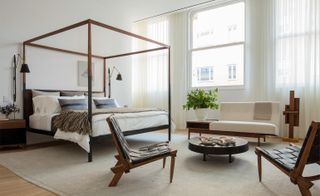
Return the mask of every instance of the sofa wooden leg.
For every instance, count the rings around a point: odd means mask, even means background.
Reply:
[[[260,137],[258,137],[258,146],[260,146]]]

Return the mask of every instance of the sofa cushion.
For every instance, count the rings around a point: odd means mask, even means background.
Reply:
[[[276,125],[272,123],[259,122],[249,121],[227,121],[223,120],[221,121],[213,121],[210,125],[210,130],[226,131],[235,132],[252,133],[265,134],[278,135],[278,129]]]

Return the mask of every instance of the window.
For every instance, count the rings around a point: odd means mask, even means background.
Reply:
[[[192,82],[191,87],[198,87],[221,86],[238,86],[244,84],[244,49],[245,39],[245,14],[244,1],[218,7],[212,7],[209,9],[197,11],[191,14],[191,47],[190,52],[191,58]],[[230,65],[226,73],[225,65]]]
[[[230,64],[232,65],[228,65],[228,79],[231,80],[236,80],[236,65],[234,64]]]

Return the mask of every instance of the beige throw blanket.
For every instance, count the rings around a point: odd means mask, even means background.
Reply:
[[[60,114],[54,117],[53,116],[52,125],[54,131],[58,129],[65,132],[74,132],[78,133],[82,135],[91,135],[92,132],[89,121],[88,114],[87,110],[79,110],[75,111],[64,111]],[[106,114],[127,113],[134,113],[152,111],[159,111],[159,109],[151,108],[109,108],[107,109],[97,109],[93,111],[92,115]]]
[[[270,102],[256,102],[254,106],[254,120],[271,120],[272,112],[272,103]]]

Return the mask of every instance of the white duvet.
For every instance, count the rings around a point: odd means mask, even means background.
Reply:
[[[136,130],[153,127],[156,127],[164,125],[168,125],[168,113],[164,111],[144,111],[146,112],[132,113],[127,113],[115,114],[119,124],[120,128],[124,131]],[[82,134],[68,132],[58,129],[53,137],[56,139],[61,139],[71,141],[76,143],[88,152],[90,152],[90,147],[89,142],[90,140],[89,135],[80,135]],[[93,129],[92,137],[98,137],[96,136],[106,135],[110,134],[110,129],[107,124],[106,119],[112,114],[101,114],[97,115],[94,115],[92,119],[92,131]],[[51,131],[51,123],[52,117],[59,114],[43,115],[38,114],[34,114],[29,117],[30,121],[30,127],[34,129],[44,130]]]

